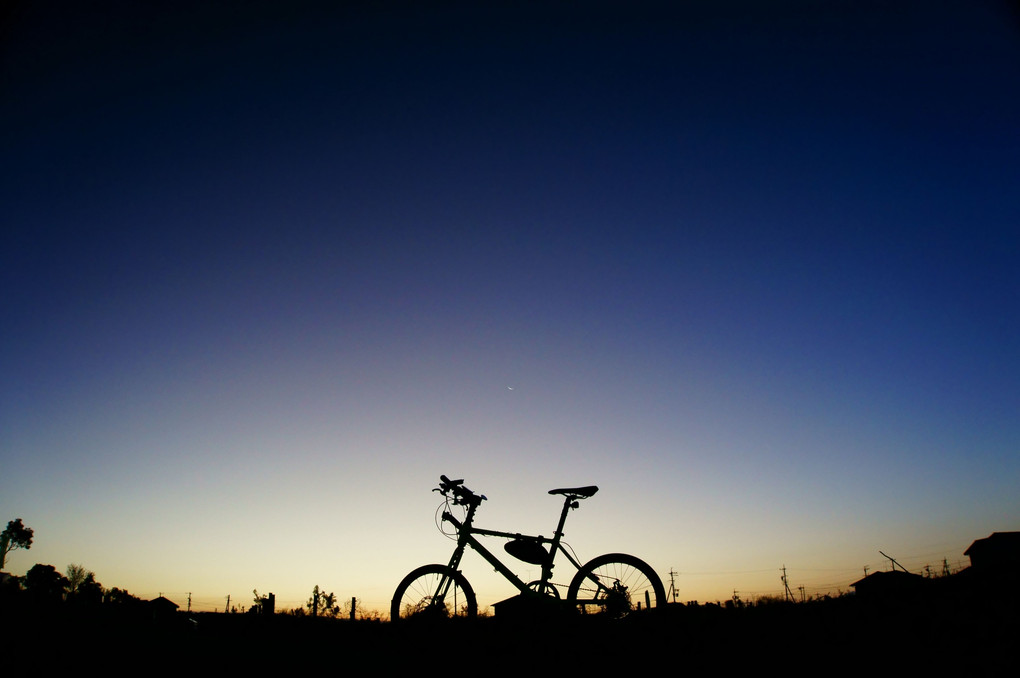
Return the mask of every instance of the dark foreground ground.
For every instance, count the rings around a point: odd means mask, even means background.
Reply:
[[[324,668],[341,672],[361,667],[451,673],[518,675],[537,671],[589,669],[640,671],[750,671],[780,668],[789,674],[888,672],[904,676],[926,671],[934,675],[1016,675],[1020,630],[1016,603],[969,603],[960,605],[864,604],[849,597],[830,601],[728,609],[716,606],[675,606],[618,620],[584,617],[457,620],[431,623],[334,620],[308,617],[178,613],[160,620],[136,614],[86,614],[63,610],[42,614],[22,610],[3,637],[6,648],[41,648],[21,656],[38,668],[61,665],[98,666],[116,674],[141,665],[166,666],[172,670],[259,669],[307,670]]]

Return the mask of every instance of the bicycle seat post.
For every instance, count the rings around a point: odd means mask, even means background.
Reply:
[[[585,487],[567,488],[562,488],[549,491],[549,494],[558,495],[564,495],[564,503],[557,528],[553,538],[558,542],[563,535],[563,528],[565,524],[566,516],[570,509],[575,509],[579,507],[578,498],[587,498],[593,496],[598,490],[598,486],[583,486]]]
[[[578,508],[579,504],[574,497],[568,495],[565,498],[558,524],[554,534],[554,538],[558,543],[563,535],[563,530],[568,512],[573,508]]]

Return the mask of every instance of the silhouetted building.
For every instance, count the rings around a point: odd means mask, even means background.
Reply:
[[[517,595],[493,604],[494,615],[500,618],[536,619],[536,616],[562,614],[564,610],[560,598],[551,596]]]
[[[159,620],[166,619],[174,616],[179,606],[162,595],[157,598],[149,601],[149,606],[152,612],[153,620]]]
[[[868,600],[907,598],[917,595],[926,584],[926,580],[920,575],[898,570],[875,572],[851,584],[859,598]]]
[[[963,554],[970,557],[972,568],[977,571],[1005,574],[1010,573],[1020,573],[1020,532],[994,532],[987,538],[975,540]]]

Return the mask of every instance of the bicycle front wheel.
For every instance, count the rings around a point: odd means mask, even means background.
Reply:
[[[660,578],[648,564],[633,556],[618,553],[603,555],[585,564],[574,577],[568,589],[567,597],[568,603],[583,613],[596,613],[616,617],[623,617],[637,610],[662,607],[666,605],[666,595]]]
[[[412,617],[435,618],[446,618],[457,617],[474,618],[478,612],[475,595],[470,585],[461,573],[444,565],[433,564],[420,567],[408,574],[399,584],[391,602],[390,620],[395,621]]]

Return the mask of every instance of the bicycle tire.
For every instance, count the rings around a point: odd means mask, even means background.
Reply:
[[[454,617],[473,618],[477,616],[477,606],[475,594],[463,574],[445,565],[433,564],[420,567],[409,573],[399,584],[391,601],[390,620],[395,621],[414,617],[429,618],[450,618]],[[450,585],[443,600],[439,601],[436,597],[445,580],[450,580]]]
[[[613,553],[597,557],[580,568],[570,583],[567,594],[567,604],[583,613],[596,613],[616,617],[626,616],[639,609],[664,607],[666,603],[666,594],[660,578],[648,564],[634,556],[618,553]]]

